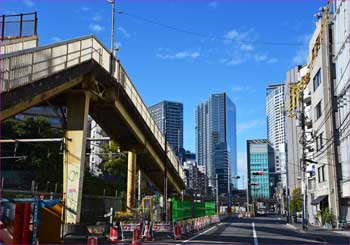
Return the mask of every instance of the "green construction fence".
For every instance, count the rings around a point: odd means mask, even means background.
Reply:
[[[216,213],[215,203],[213,202],[195,202],[184,200],[186,201],[180,201],[173,198],[172,201],[172,219],[174,222],[183,220],[191,218],[195,218],[213,215],[217,214]]]

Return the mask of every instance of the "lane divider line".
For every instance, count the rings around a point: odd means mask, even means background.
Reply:
[[[254,241],[254,245],[258,245],[257,234],[256,235],[255,225],[253,221],[252,223],[253,235]]]
[[[217,226],[222,224],[220,223],[212,227],[207,230],[200,233],[184,241],[182,241],[182,243],[186,243],[204,234],[215,228]]]

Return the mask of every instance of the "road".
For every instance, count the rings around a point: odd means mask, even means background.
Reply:
[[[231,217],[214,226],[211,227],[206,230],[183,241],[164,240],[149,242],[154,244],[158,243],[172,243],[183,244],[187,243],[208,244],[252,244],[256,245],[261,244],[350,244],[349,237],[332,232],[327,232],[313,231],[303,232],[289,226],[282,218],[276,217],[260,217],[249,219],[239,219],[236,217]]]

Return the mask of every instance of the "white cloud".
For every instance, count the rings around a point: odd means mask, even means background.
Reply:
[[[239,123],[237,126],[237,132],[238,134],[241,133],[246,130],[249,129],[260,127],[264,125],[265,125],[265,121],[261,120],[252,120],[254,121],[250,121],[245,123]]]
[[[89,7],[83,6],[79,9],[82,11],[88,11],[91,9]]]
[[[233,86],[232,90],[234,90],[232,91],[236,93],[243,92],[255,92],[256,90],[252,87],[248,85],[235,85],[236,86]]]
[[[100,32],[104,30],[105,28],[103,26],[96,24],[90,24],[89,27],[92,31],[96,32]]]
[[[271,64],[279,62],[278,61],[278,59],[276,58],[271,58],[267,60],[266,63]]]
[[[241,46],[240,44],[240,49],[244,51],[252,51],[254,48],[252,44],[242,44]]]
[[[217,1],[213,1],[209,3],[208,6],[208,7],[212,9],[216,9],[218,7],[219,3]]]
[[[100,21],[102,18],[103,17],[99,14],[95,14],[92,19],[94,21]]]
[[[55,36],[51,38],[51,41],[56,42],[58,42],[62,40],[60,37]]]
[[[131,35],[127,32],[125,28],[121,27],[118,27],[118,31],[120,31],[124,37],[129,38]]]
[[[185,51],[179,51],[181,52],[172,53],[174,54],[169,53],[163,54],[159,53],[155,56],[157,57],[164,60],[169,59],[169,60],[176,59],[195,59],[199,57],[200,55],[200,53],[196,51],[197,52]]]
[[[260,62],[265,61],[268,59],[267,55],[262,55],[256,54],[255,56],[254,54],[254,59],[256,62]]]
[[[33,1],[29,0],[23,0],[23,2],[26,6],[31,7],[35,5],[35,3]]]
[[[297,65],[301,65],[305,64],[307,60],[308,50],[307,48],[301,48],[303,49],[299,49],[293,58],[292,57],[293,64]]]
[[[226,64],[228,66],[235,66],[241,64],[245,62],[245,59],[244,58],[234,57],[236,58],[232,58],[232,59],[227,61]]]

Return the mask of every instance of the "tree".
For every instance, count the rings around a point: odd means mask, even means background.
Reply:
[[[2,170],[10,170],[30,174],[39,184],[39,189],[46,189],[48,183],[58,183],[62,184],[63,168],[63,156],[60,142],[43,142],[20,143],[11,143],[1,144],[1,152],[3,157],[20,156],[24,156],[24,158],[10,158],[2,160]],[[25,139],[38,138],[63,138],[63,129],[52,128],[49,122],[44,118],[27,118],[23,121],[6,120],[1,125],[2,138],[6,139],[27,138]],[[27,185],[31,183],[23,183]]]
[[[291,211],[292,213],[299,212],[302,210],[302,199],[301,188],[297,188],[292,191],[291,205]]]
[[[106,144],[103,151],[102,159],[103,159],[100,165],[101,170],[102,170],[105,181],[110,184],[117,189],[119,193],[121,192],[125,192],[127,187],[127,164],[128,158],[126,154],[120,151],[119,147],[116,143],[112,142],[112,144],[108,145]]]

